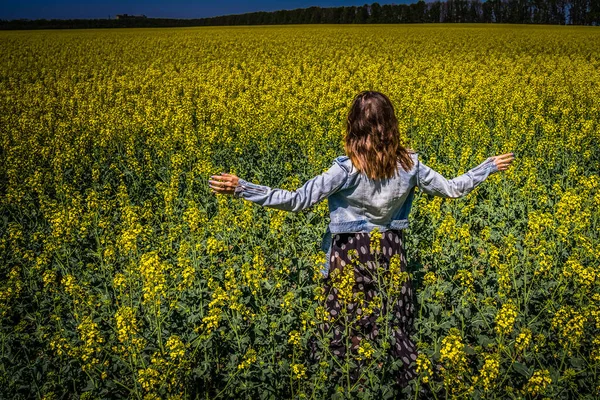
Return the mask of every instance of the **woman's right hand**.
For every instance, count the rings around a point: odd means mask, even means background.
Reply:
[[[229,195],[233,195],[238,184],[239,179],[236,175],[232,174],[226,173],[221,172],[220,175],[211,175],[212,180],[209,180],[209,186],[212,193],[224,194]]]
[[[512,153],[508,153],[492,157],[493,161],[497,167],[498,171],[503,171],[507,169],[510,165],[514,159],[514,153],[510,152]]]

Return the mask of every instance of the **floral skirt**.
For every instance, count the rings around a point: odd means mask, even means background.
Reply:
[[[403,366],[395,378],[398,385],[402,388],[408,385],[409,381],[417,376],[416,369],[417,350],[409,335],[413,326],[414,301],[411,280],[407,277],[390,291],[391,283],[406,271],[407,261],[403,245],[404,239],[403,230],[391,230],[380,232],[372,238],[367,232],[335,234],[332,242],[329,277],[324,280],[325,296],[325,309],[331,319],[320,327],[326,332],[333,330],[333,339],[330,343],[330,352],[343,359],[347,351],[346,346],[347,339],[352,352],[359,360],[369,358],[372,345],[360,344],[365,339],[370,343],[387,341],[392,343],[387,353],[396,360],[401,360]],[[345,337],[345,330],[349,331],[349,337]],[[393,341],[388,339],[391,334]],[[387,332],[387,338],[382,336]],[[345,318],[339,318],[343,314]]]

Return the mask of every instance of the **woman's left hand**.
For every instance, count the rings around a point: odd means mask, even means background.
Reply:
[[[233,195],[235,189],[238,185],[239,178],[235,175],[227,173],[222,173],[219,175],[212,175],[209,181],[209,185],[212,193],[227,194]]]

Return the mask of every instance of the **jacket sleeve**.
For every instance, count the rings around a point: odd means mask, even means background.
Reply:
[[[451,198],[458,198],[466,195],[486,179],[490,175],[498,171],[497,167],[493,161],[493,157],[489,157],[483,162],[474,168],[464,174],[449,180],[423,163],[417,160],[417,186],[426,193],[437,196]]]
[[[289,191],[256,184],[240,179],[234,192],[234,196],[248,200],[263,206],[288,211],[297,212],[307,208],[329,196],[341,188],[346,181],[349,172],[345,166],[337,159],[336,159],[331,167],[325,172],[311,179],[305,183],[298,189],[294,191]]]

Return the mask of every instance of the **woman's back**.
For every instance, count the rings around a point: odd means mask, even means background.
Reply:
[[[328,198],[331,221],[329,228],[332,233],[367,231],[377,228],[381,231],[389,229],[402,229],[408,227],[408,216],[411,208],[415,187],[418,187],[425,192],[432,195],[455,198],[465,196],[490,175],[498,170],[493,161],[494,157],[490,157],[466,173],[451,180],[447,179],[420,161],[416,152],[410,150],[409,154],[413,162],[412,168],[407,171],[399,163],[396,175],[390,178],[372,179],[357,170],[348,157],[344,156],[336,158],[335,162],[340,165],[339,169],[332,166],[332,175],[330,182],[341,183],[336,191],[331,193]],[[320,192],[314,186],[314,194]]]
[[[363,226],[362,229],[369,231],[376,226],[382,229],[403,214],[399,212],[412,194],[417,182],[416,176],[417,168],[417,153],[411,154],[415,164],[411,170],[405,171],[399,163],[397,173],[394,177],[373,180],[369,178],[356,169],[349,158],[345,156],[337,158],[347,170],[346,182],[341,189],[329,196],[328,201],[333,224],[332,231],[338,231],[335,224],[355,221],[370,225],[369,227]]]

